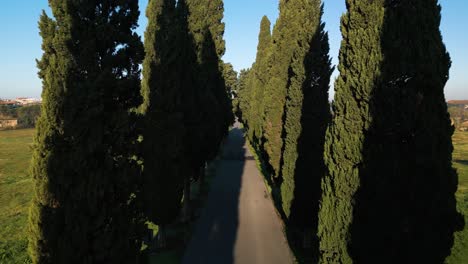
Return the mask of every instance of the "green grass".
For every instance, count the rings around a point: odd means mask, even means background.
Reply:
[[[33,128],[25,130],[18,130],[0,131],[0,239],[0,263],[30,263],[26,252],[27,246],[27,242],[26,231],[29,205],[32,197],[32,181],[29,175],[29,164],[31,156],[31,149],[32,139],[34,132]]]
[[[0,263],[30,263],[26,251],[27,246],[26,229],[29,204],[32,196],[32,182],[28,172],[31,155],[31,147],[34,130],[28,129],[26,130],[18,130],[0,131]],[[453,138],[455,150],[453,155],[454,165],[459,175],[459,188],[457,194],[458,205],[459,211],[465,215],[465,221],[468,225],[468,132],[456,132]],[[452,255],[447,259],[447,263],[452,264],[468,263],[468,226],[463,231],[455,233],[455,244],[452,250]],[[181,250],[170,250],[161,254],[149,255],[149,263],[179,263],[181,255]],[[213,176],[216,165],[212,164],[208,170],[207,181]],[[198,190],[194,189],[192,193],[196,194]],[[155,235],[158,227],[154,227]],[[197,207],[202,207],[202,201]]]
[[[32,180],[29,174],[29,165],[32,153],[31,147],[33,142],[34,129],[26,129],[22,130],[16,130],[0,131],[0,263],[16,264],[17,263],[30,263],[27,253],[27,226],[29,205],[32,198]],[[168,229],[168,241],[172,241],[173,246],[166,250],[156,254],[148,253],[148,263],[162,263],[166,264],[179,263],[185,248],[185,243],[189,240],[187,236],[190,236],[194,225],[194,221],[186,224],[176,224]],[[197,184],[192,185],[193,202],[194,209],[199,212],[204,205],[204,202],[207,196],[210,183],[215,173],[217,161],[210,163],[207,169],[205,187],[201,195]],[[149,224],[149,228],[153,231],[153,236],[156,236],[159,228],[155,225]],[[144,245],[143,250],[148,247]]]
[[[455,243],[452,249],[452,255],[445,261],[449,264],[457,264],[468,263],[468,132],[456,132],[453,138],[454,149],[453,158],[453,166],[457,169],[459,178],[459,183],[457,195],[457,202],[458,209],[465,217],[465,230],[455,233]]]

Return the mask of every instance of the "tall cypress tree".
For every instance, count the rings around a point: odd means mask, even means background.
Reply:
[[[162,243],[164,244],[164,227],[175,220],[180,211],[184,177],[190,172],[185,155],[186,147],[185,137],[186,129],[184,119],[184,106],[183,102],[184,88],[181,84],[178,70],[181,65],[180,40],[175,0],[151,0],[147,8],[148,25],[145,34],[145,47],[146,55],[143,66],[143,79],[142,92],[145,96],[144,111],[143,153],[144,167],[144,179],[142,187],[142,198],[147,218],[160,226]]]
[[[237,78],[238,74],[234,69],[232,64],[230,63],[223,63],[223,74],[226,85],[226,89],[228,96],[232,96],[235,91],[237,82]]]
[[[316,234],[318,222],[318,208],[321,192],[320,183],[325,173],[325,168],[323,158],[325,132],[331,116],[328,100],[329,83],[332,70],[329,54],[328,36],[324,29],[324,25],[321,21],[323,10],[320,0],[300,0],[290,6],[298,15],[301,27],[296,29],[289,29],[298,31],[295,51],[290,66],[290,77],[287,88],[288,94],[286,103],[285,140],[283,159],[281,192],[282,206],[290,226],[300,229],[302,234]],[[308,229],[313,232],[304,232]]]
[[[351,228],[351,239],[350,250],[355,261],[366,262],[373,262],[384,257],[388,263],[406,262],[443,263],[453,244],[453,231],[458,228],[459,217],[456,211],[455,193],[457,186],[457,175],[452,166],[452,129],[443,90],[449,76],[450,58],[446,50],[439,30],[440,22],[440,8],[435,0],[429,1],[413,0],[399,3],[385,1],[385,17],[381,40],[381,47],[384,59],[382,63],[380,81],[373,90],[373,96],[369,107],[371,116],[375,117],[366,135],[364,147],[364,161],[367,166],[361,173],[361,187],[355,199],[354,219]],[[386,228],[381,230],[383,224]]]
[[[381,71],[382,56],[380,38],[384,16],[384,0],[347,0],[347,13],[343,15],[341,22],[342,41],[339,58],[340,63],[338,67],[340,74],[335,84],[335,99],[333,105],[334,119],[326,134],[325,149],[325,163],[328,168],[328,172],[322,183],[322,198],[319,216],[319,232],[321,256],[321,263],[352,263],[351,257],[348,252],[349,228],[353,218],[353,207],[355,195],[360,185],[360,171],[363,166],[364,157],[362,152],[365,138],[365,132],[370,126],[373,118],[369,111],[369,102]]]
[[[450,59],[443,44],[439,29],[440,19],[440,9],[436,0],[430,1],[415,0],[402,2],[388,1],[348,1],[348,13],[343,19],[342,29],[344,38],[340,59],[340,76],[337,82],[336,102],[334,106],[336,118],[327,135],[326,161],[329,168],[329,175],[323,183],[324,190],[320,222],[321,248],[324,254],[321,262],[327,263],[335,261],[365,263],[442,263],[448,254],[453,243],[453,234],[460,218],[455,209],[455,194],[457,183],[457,176],[451,165],[451,137],[453,130],[450,125],[443,89],[448,78]]]
[[[250,129],[251,123],[253,119],[252,116],[256,112],[253,112],[253,106],[255,105],[252,95],[253,97],[254,85],[253,87],[254,77],[254,71],[255,63],[248,69],[245,76],[241,76],[243,77],[242,83],[244,87],[242,95],[243,96],[242,105],[243,106],[242,113],[242,119],[247,138],[253,142],[253,130]]]
[[[264,146],[265,153],[268,157],[274,177],[278,178],[281,173],[282,156],[284,132],[283,128],[285,108],[289,75],[289,66],[296,47],[295,42],[298,38],[298,30],[290,30],[300,27],[298,15],[292,7],[295,5],[295,1],[280,0],[280,14],[273,31],[273,42],[275,43],[271,50],[272,54],[270,58],[272,65],[269,76],[270,77],[265,90],[265,117],[263,130],[265,139]]]
[[[225,42],[223,37],[225,26],[222,21],[224,14],[224,6],[222,0],[186,0],[189,12],[188,19],[188,26],[197,52],[198,62],[200,66],[199,79],[199,84],[201,89],[205,89],[204,93],[206,98],[205,106],[208,108],[205,110],[207,121],[207,130],[205,142],[210,146],[210,152],[209,159],[214,158],[217,153],[220,144],[234,118],[232,112],[232,104],[229,96],[226,91],[225,82],[223,76],[223,63],[221,59],[225,52]]]
[[[34,142],[32,173],[35,184],[35,192],[30,213],[30,255],[34,263],[136,263],[140,248],[139,231],[140,219],[133,205],[132,195],[135,191],[135,179],[138,175],[138,166],[133,157],[133,143],[136,139],[135,120],[131,110],[141,103],[139,92],[139,67],[143,54],[140,38],[134,33],[139,13],[137,0],[124,2],[93,1],[49,0],[55,21],[43,14],[39,23],[43,44],[44,55],[38,63],[39,74],[43,81],[43,105]]]
[[[201,85],[202,81],[199,74],[203,73],[203,66],[199,65],[196,43],[191,32],[189,23],[190,13],[190,9],[185,0],[178,0],[177,7],[178,25],[180,28],[180,36],[178,41],[182,55],[180,58],[180,64],[181,74],[180,78],[181,84],[184,88],[184,93],[182,99],[184,107],[184,120],[186,128],[185,140],[186,150],[185,156],[188,160],[190,171],[185,177],[184,198],[184,208],[182,216],[182,220],[189,220],[191,213],[191,181],[196,180],[199,182],[200,190],[202,190],[204,184],[205,168],[206,163],[218,149],[213,145],[207,144],[206,138],[211,131],[212,135],[215,131],[206,130],[211,127],[206,123],[209,117],[213,115],[210,102],[214,102],[214,96],[207,97],[209,88]],[[226,94],[230,93],[226,87],[223,72],[218,72],[221,74],[218,82],[223,84],[223,92]],[[217,56],[215,60],[219,67],[219,61]]]
[[[215,53],[220,59],[224,54],[226,49],[224,37],[225,25],[222,21],[224,14],[224,7],[223,0],[185,0],[189,9],[189,13],[188,22],[190,30],[193,35],[195,44],[200,56],[202,51],[203,43],[206,43],[205,36],[207,29],[210,33],[215,47]]]
[[[264,103],[264,93],[266,84],[269,78],[269,63],[270,49],[272,45],[271,33],[270,26],[271,28],[271,23],[265,15],[261,22],[257,50],[256,61],[252,68],[252,77],[250,82],[251,88],[250,101],[251,99],[250,112],[249,128],[248,135],[250,140],[257,149],[261,149],[263,135]]]
[[[249,80],[251,71],[251,69],[244,69],[240,71],[238,80],[237,89],[237,99],[236,97],[237,111],[236,115],[244,125],[247,121],[247,114],[250,110],[249,90],[250,88],[248,85]]]

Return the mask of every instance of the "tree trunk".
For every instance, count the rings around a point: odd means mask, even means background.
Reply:
[[[306,228],[303,233],[302,244],[302,248],[305,249],[310,249],[312,246],[312,231],[310,228]]]
[[[203,192],[205,187],[206,171],[206,168],[207,166],[205,162],[204,166],[201,167],[199,173],[199,193],[200,195],[204,193]]]
[[[181,218],[182,222],[187,222],[190,220],[191,212],[191,204],[190,206],[191,198],[191,184],[190,177],[188,177],[185,179],[184,186],[184,199],[182,212],[182,216]]]
[[[167,244],[167,240],[166,227],[165,225],[160,225],[159,228],[158,235],[157,233],[156,248],[158,249],[162,249],[166,248]]]
[[[143,242],[150,247],[151,247],[153,240],[153,230],[149,229],[148,228],[143,237]]]

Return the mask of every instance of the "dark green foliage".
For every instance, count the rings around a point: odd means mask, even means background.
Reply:
[[[238,99],[242,120],[247,130],[247,136],[265,165],[265,169],[273,175],[273,180],[268,176],[277,207],[287,224],[288,237],[294,245],[310,246],[310,243],[300,243],[313,239],[312,250],[308,250],[307,256],[318,257],[318,243],[317,234],[319,200],[321,196],[320,181],[326,173],[323,158],[325,132],[331,116],[328,98],[329,83],[332,70],[329,54],[328,36],[321,21],[322,13],[322,2],[317,0],[291,0],[289,1],[280,1],[280,15],[271,37],[270,23],[266,16],[262,19],[256,60],[250,71],[241,72]]]
[[[283,126],[284,124],[287,90],[290,74],[290,64],[297,46],[296,42],[299,38],[300,30],[294,30],[302,27],[300,18],[294,6],[303,4],[303,2],[280,0],[280,14],[273,31],[273,40],[274,44],[271,51],[269,77],[265,90],[264,102],[265,110],[265,119],[263,125],[263,133],[265,138],[264,149],[269,159],[269,163],[271,166],[274,177],[278,178],[281,173],[282,154],[284,141],[284,131]]]
[[[297,228],[304,234],[306,230],[313,234],[317,234],[319,200],[321,195],[320,183],[325,174],[325,168],[323,158],[325,135],[326,128],[331,119],[328,97],[329,84],[332,70],[329,54],[328,34],[323,30],[325,26],[321,21],[322,9],[320,0],[312,1],[307,0],[303,3],[299,2],[293,7],[300,16],[302,28],[299,28],[297,46],[290,67],[290,78],[288,82],[288,94],[286,103],[285,138],[283,157],[281,193],[283,211],[288,219],[290,227]],[[317,255],[318,243],[314,238],[314,255]],[[301,13],[301,9],[306,10]]]
[[[236,94],[236,98],[234,103],[236,108],[236,115],[240,121],[246,124],[247,120],[247,114],[250,110],[250,101],[248,95],[251,88],[249,85],[249,80],[251,69],[244,69],[240,71],[237,86]]]
[[[41,107],[38,103],[33,105],[17,106],[8,106],[0,105],[0,118],[18,118],[18,127],[23,128],[33,128],[35,125],[37,120],[40,115],[41,111]]]
[[[41,106],[39,105],[27,105],[29,106],[25,106],[18,108],[17,112],[18,118],[18,126],[22,128],[31,128],[35,127],[36,122],[38,118],[40,115],[41,110]]]
[[[140,218],[135,210],[131,194],[135,192],[135,179],[138,175],[138,166],[133,159],[133,143],[136,139],[134,117],[130,110],[141,103],[139,92],[139,64],[142,60],[143,51],[140,39],[134,32],[139,14],[137,0],[120,2],[92,1],[49,0],[55,21],[43,13],[39,25],[42,38],[44,54],[38,65],[43,83],[43,108],[37,127],[32,164],[32,173],[35,183],[35,192],[30,213],[30,237],[29,252],[34,263],[136,263],[140,248],[139,236]]]
[[[11,118],[17,118],[17,111],[18,107],[17,106],[1,105],[0,106],[0,117]]]
[[[440,20],[440,8],[435,0],[414,0],[397,3],[386,1],[385,18],[381,43],[384,60],[379,84],[374,88],[370,105],[371,116],[375,117],[370,128],[366,133],[364,148],[364,156],[366,167],[361,174],[361,186],[356,197],[350,249],[354,259],[360,262],[374,262],[383,258],[389,263],[403,262],[442,263],[449,254],[453,243],[453,233],[463,221],[457,213],[455,195],[458,182],[458,177],[452,166],[452,136],[453,132],[444,95],[444,88],[449,76],[450,58],[446,50],[439,30]],[[386,230],[381,230],[382,225],[386,226]]]
[[[188,207],[190,200],[190,180],[198,179],[200,170],[207,161],[215,157],[222,140],[232,119],[232,109],[223,72],[224,65],[219,58],[224,52],[224,41],[219,41],[223,34],[224,26],[221,22],[223,10],[219,8],[212,10],[205,7],[216,7],[206,3],[202,5],[198,2],[166,0],[154,0],[148,5],[147,14],[149,22],[145,37],[146,56],[143,73],[144,77],[142,91],[145,101],[140,110],[144,117],[143,149],[144,169],[144,178],[141,197],[148,218],[156,224],[165,225],[172,223],[179,214],[184,186],[186,191],[184,199]],[[212,12],[212,20],[208,20],[204,12]],[[236,72],[230,84],[235,83]]]
[[[225,80],[226,86],[226,88],[228,95],[232,97],[236,89],[237,81],[238,81],[237,78],[238,73],[234,70],[233,65],[230,63],[224,63],[223,66],[223,75]]]
[[[270,23],[266,16],[262,18],[256,62],[250,71],[241,72],[239,90],[239,104],[242,120],[247,129],[247,136],[261,158],[265,162],[266,168],[274,177],[273,195],[281,213],[287,222],[288,234],[296,242],[311,236],[305,234],[316,234],[318,222],[318,209],[321,192],[320,182],[325,173],[323,157],[325,131],[331,118],[328,96],[329,83],[332,70],[329,54],[328,36],[321,21],[322,13],[321,0],[291,0],[280,2],[280,16],[274,29],[272,38],[270,31]],[[318,239],[314,235],[313,254],[316,258],[318,254]]]
[[[155,0],[149,2],[146,12],[148,19],[148,24],[145,34],[145,50],[146,54],[143,66],[143,74],[142,93],[145,99],[143,105],[144,123],[142,156],[144,161],[144,168],[141,198],[144,205],[145,214],[150,220],[159,225],[171,224],[179,213],[183,187],[183,181],[188,171],[187,161],[184,157],[185,148],[184,139],[185,133],[183,104],[182,99],[184,86],[179,81],[179,73],[177,69],[181,66],[181,53],[178,53],[179,49],[174,49],[174,44],[180,44],[178,41],[181,34],[177,26],[176,0]]]
[[[452,145],[451,140],[453,129],[450,125],[443,89],[447,80],[450,61],[439,32],[440,10],[436,0],[390,1],[347,1],[348,12],[342,19],[343,40],[340,55],[340,76],[336,83],[336,93],[334,106],[335,120],[327,132],[325,158],[329,173],[322,185],[323,190],[319,234],[321,238],[322,263],[443,263],[453,243],[453,232],[464,223],[456,211],[455,193],[457,186],[457,176],[451,164]]]
[[[184,0],[187,4],[189,12],[188,19],[188,24],[193,37],[195,46],[199,56],[199,60],[201,60],[203,55],[209,55],[207,54],[202,54],[203,48],[207,41],[207,31],[210,32],[212,41],[215,48],[214,52],[219,59],[225,54],[225,42],[223,37],[224,35],[225,25],[222,21],[224,14],[224,5],[222,0]]]
[[[376,84],[381,71],[380,66],[383,58],[380,47],[380,33],[382,29],[384,16],[384,0],[347,0],[348,11],[342,18],[341,30],[343,37],[339,59],[339,68],[340,74],[335,84],[335,99],[333,105],[334,119],[326,134],[325,151],[325,163],[328,168],[328,173],[322,183],[322,198],[319,216],[319,232],[321,256],[321,263],[352,263],[351,257],[348,252],[349,228],[353,218],[353,199],[360,185],[360,170],[363,165],[363,155],[362,150],[364,146],[365,131],[369,129],[372,119],[369,110],[369,102],[372,97],[372,90]]]
[[[226,134],[229,126],[234,121],[234,117],[232,113],[232,104],[226,88],[226,84],[223,75],[224,63],[220,60],[225,51],[225,43],[223,38],[225,25],[222,21],[224,14],[224,6],[222,0],[187,0],[188,14],[188,28],[191,35],[198,60],[199,68],[197,84],[200,92],[203,96],[203,102],[200,106],[204,114],[204,141],[208,151],[207,160],[213,159],[216,155],[222,140]]]
[[[270,50],[272,45],[271,32],[271,24],[268,18],[264,16],[261,21],[259,37],[259,42],[257,48],[257,54],[255,63],[252,68],[252,73],[249,85],[251,86],[249,96],[250,104],[248,126],[248,135],[249,139],[258,150],[262,148],[263,135],[264,105],[265,86],[269,78],[269,62]]]
[[[210,115],[214,114],[215,126],[213,132],[213,139],[215,139],[211,148],[215,151],[209,157],[209,159],[213,159],[216,155],[222,140],[227,133],[229,126],[233,123],[234,119],[232,112],[232,104],[226,88],[222,72],[222,65],[220,59],[215,52],[216,48],[210,31],[205,31],[205,42],[202,48],[203,57],[200,66],[201,70],[199,75],[201,84],[208,89],[208,93],[211,93],[215,102],[214,108],[212,105],[206,114]],[[214,111],[214,113],[209,113],[209,111]]]

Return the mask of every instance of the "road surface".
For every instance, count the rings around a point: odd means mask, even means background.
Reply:
[[[284,234],[282,224],[268,195],[262,176],[256,166],[255,161],[245,144],[242,131],[237,123],[230,133],[223,151],[221,160],[216,172],[216,176],[213,180],[206,204],[198,221],[192,238],[184,255],[182,263],[187,264],[267,264],[289,264],[294,262]]]

